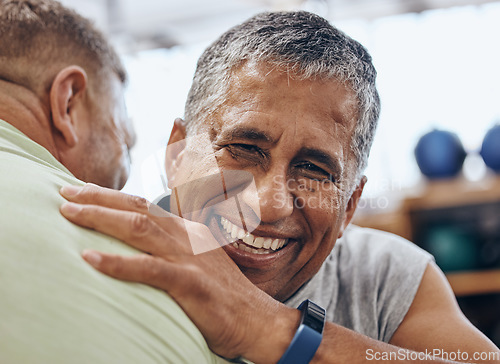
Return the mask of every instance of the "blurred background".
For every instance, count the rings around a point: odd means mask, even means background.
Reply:
[[[500,127],[495,127],[500,120],[500,1],[470,0],[157,0],[62,0],[64,4],[92,19],[108,35],[123,57],[130,76],[127,98],[127,105],[138,135],[138,142],[132,153],[132,175],[123,191],[153,199],[163,192],[159,175],[161,168],[161,150],[166,144],[174,118],[183,116],[184,104],[197,59],[207,45],[230,27],[261,11],[302,9],[314,12],[324,17],[368,48],[378,72],[378,87],[382,102],[380,122],[366,173],[369,181],[355,219],[357,224],[393,232],[410,239],[434,255],[438,264],[445,272],[464,311],[474,323],[500,346],[500,132]]]

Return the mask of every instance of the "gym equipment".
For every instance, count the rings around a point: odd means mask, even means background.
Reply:
[[[448,178],[456,176],[460,171],[466,156],[465,150],[460,140],[456,134],[448,131],[435,129],[420,137],[415,149],[415,155],[417,163],[422,173],[430,179]]]
[[[484,161],[487,166],[497,173],[500,173],[500,124],[498,124],[489,129],[484,138],[481,149],[480,154]]]

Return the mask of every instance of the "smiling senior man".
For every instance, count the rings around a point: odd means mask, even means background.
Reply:
[[[172,215],[152,213],[148,201],[92,186],[84,188],[64,188],[61,192],[69,201],[60,210],[70,221],[114,236],[147,253],[127,257],[90,251],[83,252],[84,258],[100,271],[120,279],[145,283],[164,290],[176,300],[201,331],[213,351],[224,357],[241,357],[257,363],[359,363],[374,359],[441,362],[448,357],[477,362],[476,353],[490,353],[482,362],[498,362],[498,349],[464,318],[444,277],[429,255],[410,243],[390,234],[348,226],[355,210],[366,180],[363,174],[379,113],[379,100],[375,85],[376,73],[367,50],[318,16],[305,12],[262,13],[224,33],[200,58],[186,106],[185,121],[176,119],[169,142],[171,146],[184,140],[184,146],[167,151],[167,172],[177,206],[194,212],[188,221]],[[221,194],[179,187],[212,175],[223,174],[229,171],[244,171],[252,174],[255,188],[238,191],[238,211],[220,205]],[[199,254],[193,254],[193,240],[212,246],[224,246]],[[208,145],[201,144],[195,135],[207,134]],[[246,229],[246,223],[253,223],[256,229]],[[210,205],[211,213],[203,212]]]

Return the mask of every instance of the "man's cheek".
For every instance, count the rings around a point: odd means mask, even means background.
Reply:
[[[260,210],[257,203],[257,208],[250,208],[243,203],[242,194],[247,193],[254,196],[258,196],[255,182],[253,176],[250,172],[237,170],[223,170],[208,163],[199,167],[203,175],[196,178],[188,179],[182,184],[178,178],[170,191],[155,199],[158,204],[170,212],[187,220],[210,225],[215,220],[219,225],[221,216],[231,219],[234,224],[238,225],[248,232],[255,230],[260,223]],[[194,254],[199,254],[220,247],[220,245],[213,245],[214,238],[200,239],[199,229],[194,229],[192,224],[187,224],[186,232]],[[238,239],[228,240],[221,245],[228,244]],[[164,198],[168,198],[168,203],[160,203]]]
[[[260,209],[249,209],[244,203],[242,196],[244,192],[252,195],[257,196],[257,190],[255,182],[251,173],[245,171],[231,170],[226,170],[197,180],[197,193],[192,193],[191,196],[196,195],[198,197],[206,195],[200,199],[205,202],[202,207],[196,207],[191,211],[183,211],[183,218],[193,221],[197,221],[197,217],[202,216],[203,220],[207,225],[215,220],[219,225],[221,216],[228,218],[234,223],[250,233],[256,229],[260,223]],[[210,245],[204,245],[199,242],[194,240],[197,237],[191,235],[188,229],[188,233],[194,254],[199,254],[215,248]],[[225,245],[237,240],[237,238],[233,238],[225,241],[220,245]]]
[[[285,193],[281,192],[276,192],[273,196],[273,201],[272,199],[273,207],[273,208],[278,209],[284,208],[286,205],[288,201],[288,197]]]

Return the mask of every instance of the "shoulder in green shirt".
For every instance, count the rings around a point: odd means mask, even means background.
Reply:
[[[44,148],[35,143],[9,124],[0,120],[0,310],[2,317],[0,321],[0,362],[12,364],[49,363],[95,364],[196,363],[214,363],[221,360],[210,352],[202,335],[175,302],[165,293],[143,285],[118,281],[97,272],[81,259],[80,253],[85,247],[122,254],[136,254],[135,250],[114,239],[69,223],[59,214],[59,207],[64,201],[58,192],[61,186],[69,184],[82,184]]]

